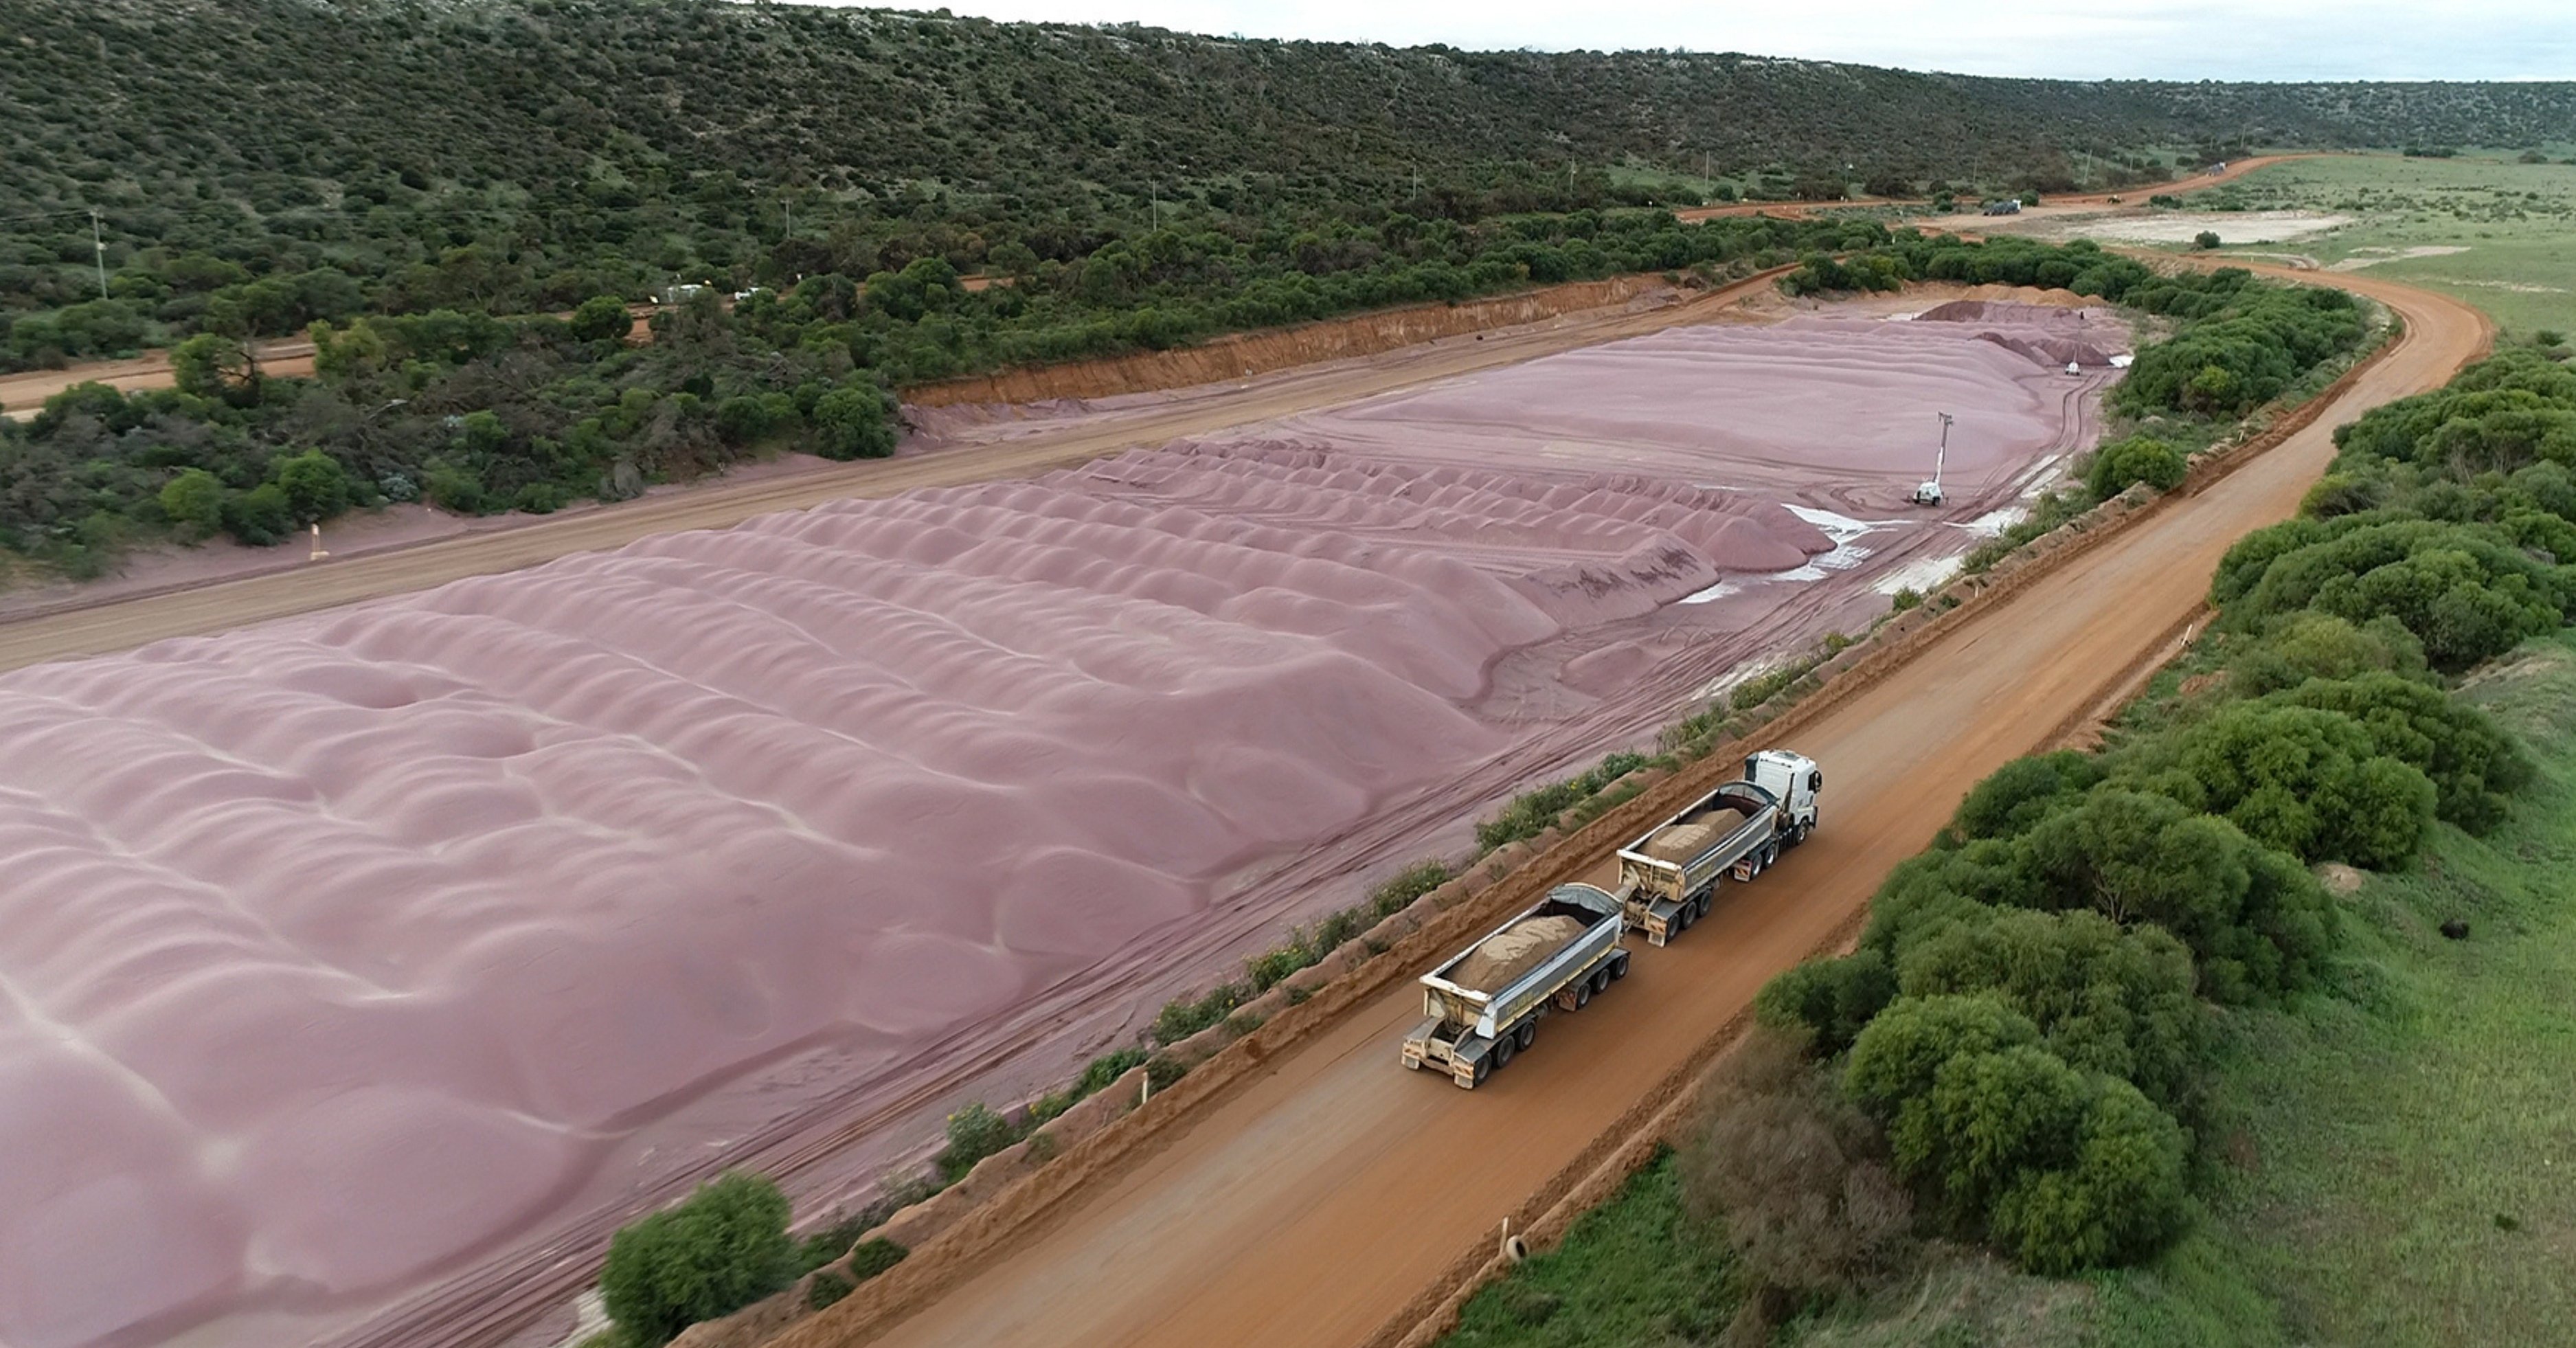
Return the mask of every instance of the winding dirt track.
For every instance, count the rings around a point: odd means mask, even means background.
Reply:
[[[1640,311],[1614,310],[1575,315],[1473,341],[1448,341],[1376,357],[1364,366],[1341,361],[1256,381],[1241,389],[1185,398],[1166,410],[986,446],[847,465],[820,472],[652,497],[503,530],[339,559],[325,566],[267,574],[31,616],[0,625],[0,672],[48,660],[122,650],[163,638],[206,634],[257,622],[426,588],[463,577],[514,570],[577,552],[611,549],[653,534],[730,526],[752,516],[854,497],[881,497],[919,488],[1025,476],[1129,448],[1338,405],[1429,381],[1706,320],[1715,310],[1767,290],[1775,274],[1764,273],[1676,304]]]
[[[1717,911],[1669,949],[1640,951],[1634,974],[1582,1015],[1549,1020],[1534,1052],[1473,1094],[1397,1067],[1395,1042],[1419,1014],[1410,986],[1386,994],[1279,1061],[1133,1168],[1093,1189],[1076,1208],[1025,1234],[1007,1256],[876,1340],[898,1345],[1341,1346],[1363,1341],[1744,1007],[1764,980],[1812,951],[1862,906],[1891,866],[1924,845],[1971,783],[2086,711],[2197,608],[2220,553],[2243,532],[2287,516],[2332,456],[2330,429],[2378,403],[2438,386],[2491,341],[2491,322],[2459,302],[2392,284],[2339,275],[2328,281],[2389,304],[2405,318],[2405,337],[2302,433],[1986,612],[1814,724],[1796,746],[1821,760],[1829,779],[1824,831],[1757,884],[1730,888]]]

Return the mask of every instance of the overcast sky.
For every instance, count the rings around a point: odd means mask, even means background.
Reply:
[[[2219,79],[2576,79],[2576,0],[2239,0],[2130,0],[2126,3],[2083,3],[2078,0],[1699,0],[1630,0],[1602,5],[1553,0],[1323,0],[1267,4],[1251,0],[946,0],[951,11],[999,18],[1138,23],[1222,35],[1445,44],[1476,49],[1675,48],[1804,57],[1978,74],[2102,78]]]

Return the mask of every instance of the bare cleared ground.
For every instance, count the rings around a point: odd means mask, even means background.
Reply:
[[[2106,367],[2071,378],[2026,348],[2035,330],[2118,338],[2075,314],[2025,324],[1794,320],[1773,329],[1694,328],[1573,353],[1250,432],[1105,460],[1045,478],[853,501],[223,637],[12,675],[0,824],[44,861],[11,896],[21,921],[107,904],[98,921],[24,930],[7,955],[40,1014],[74,1041],[25,1043],[11,1060],[47,1101],[12,1154],[54,1154],[71,1137],[100,1182],[140,1183],[172,1215],[162,1245],[110,1248],[121,1208],[60,1176],[13,1219],[25,1298],[0,1306],[15,1343],[91,1343],[156,1286],[168,1317],[235,1312],[195,1341],[248,1343],[303,1330],[531,1230],[589,1230],[717,1161],[804,1143],[811,1128],[930,1117],[999,1061],[1030,1078],[1123,1031],[1170,986],[1324,902],[1528,777],[1654,725],[1692,687],[1877,600],[1876,573],[1964,547],[1963,523],[2017,498],[2033,470],[2080,447]],[[1961,409],[1947,514],[1885,519],[1924,465],[1926,401]],[[153,1084],[158,1111],[117,1110],[93,1086],[102,1060]],[[148,948],[90,933],[148,908]],[[113,1301],[88,1300],[72,1269],[105,1270]]]

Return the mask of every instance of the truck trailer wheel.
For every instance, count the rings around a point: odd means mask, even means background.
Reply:
[[[1498,1071],[1507,1066],[1517,1050],[1513,1036],[1507,1032],[1497,1040],[1484,1061],[1486,1066],[1493,1071]]]
[[[1629,956],[1623,951],[1613,959],[1610,968],[1610,977],[1614,982],[1627,976],[1629,964]]]
[[[1586,1007],[1593,993],[1593,979],[1587,978],[1575,985],[1573,992],[1573,1007],[1578,1011]]]
[[[1589,981],[1590,990],[1596,995],[1606,990],[1613,977],[1613,967],[1606,963],[1603,968],[1595,972]]]
[[[1518,1049],[1525,1050],[1534,1042],[1537,1025],[1535,1018],[1522,1023],[1514,1036]]]

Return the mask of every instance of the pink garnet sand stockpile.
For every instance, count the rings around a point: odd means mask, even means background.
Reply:
[[[1158,928],[1206,919],[1226,874],[1345,827],[1386,797],[1490,758],[1530,730],[1470,714],[1506,653],[1649,613],[1728,578],[1792,572],[1836,543],[1787,507],[1893,502],[1911,483],[1935,402],[1983,433],[1953,441],[1960,481],[1990,490],[2070,434],[2055,373],[1973,325],[1798,321],[1767,330],[1698,329],[1592,349],[1213,442],[1141,450],[1047,477],[835,504],[288,622],[0,675],[0,1343],[65,1348],[245,1310],[298,1311],[396,1295],[546,1225],[623,1136],[780,1053],[830,1038],[903,1062]]]

